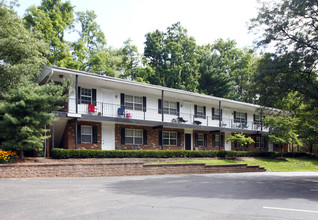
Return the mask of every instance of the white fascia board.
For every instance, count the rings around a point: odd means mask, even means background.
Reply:
[[[187,91],[170,88],[161,86],[144,83],[132,81],[127,80],[113,77],[100,75],[92,73],[75,70],[68,69],[59,67],[47,67],[52,69],[52,72],[56,71],[65,73],[73,75],[85,76],[87,77],[99,79],[103,79],[108,81],[120,83],[142,87],[154,89],[162,91],[162,90],[174,93],[197,97],[218,101],[241,105],[250,107],[258,109],[259,108],[264,108],[264,106],[232,100],[213,96],[201,94],[196,93]],[[269,109],[272,111],[283,112],[287,113],[286,112],[279,109],[267,107],[265,107],[265,109]]]

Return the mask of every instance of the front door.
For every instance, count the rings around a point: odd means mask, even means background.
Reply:
[[[185,150],[191,150],[191,134],[185,134]]]
[[[114,129],[115,131],[114,125],[103,125],[102,128],[102,150],[115,150],[115,138]]]

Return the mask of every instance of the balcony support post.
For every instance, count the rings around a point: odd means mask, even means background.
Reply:
[[[75,100],[76,104],[75,102],[76,108],[76,113],[78,113],[78,94],[79,96],[78,91],[78,75],[76,75],[75,86]]]
[[[263,131],[263,110],[261,107],[261,111],[260,115],[261,119],[260,118],[261,122],[261,131]]]
[[[164,122],[164,90],[162,90],[161,98],[162,98],[161,105],[162,113],[161,111],[162,115],[162,122]],[[161,144],[161,149],[164,150],[164,129],[162,125],[161,132],[162,130],[161,135],[161,140],[162,146]]]
[[[75,149],[77,149],[78,135],[77,136],[78,131],[77,127],[78,129],[78,121],[76,117],[75,119]]]
[[[220,126],[219,135],[219,150],[221,150],[221,146],[222,142],[221,133],[222,120],[221,107],[221,101],[219,101],[219,128]]]

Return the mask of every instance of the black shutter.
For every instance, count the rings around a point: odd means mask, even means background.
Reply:
[[[78,103],[76,104],[81,104],[81,87],[78,87],[78,94],[77,92],[78,98],[77,96],[78,100]]]
[[[223,115],[222,110],[221,108],[220,117],[221,122],[223,119]]]
[[[92,105],[95,105],[96,107],[96,89],[92,89]]]
[[[213,147],[215,147],[216,146],[215,141],[215,134],[213,134],[212,137]]]
[[[125,144],[125,128],[121,128],[121,144]]]
[[[146,112],[147,106],[146,102],[146,98],[144,95],[143,100],[143,112]]]
[[[224,145],[225,139],[224,141],[225,137],[224,139],[224,135],[225,134],[221,133],[221,147],[224,147]]]
[[[236,113],[236,111],[234,111],[234,122],[237,122]]]
[[[208,146],[207,145],[207,134],[204,134],[204,147]]]
[[[198,144],[198,134],[196,132],[195,137],[195,145],[197,148]]]
[[[253,114],[253,121],[255,124],[256,120],[256,116],[257,115]]]
[[[77,125],[77,143],[81,143],[81,125]]]
[[[181,143],[180,136],[180,132],[177,132],[177,146],[180,146],[181,145],[180,141]]]
[[[143,145],[147,145],[147,131],[145,128],[143,131]]]
[[[162,112],[162,103],[161,105],[162,101],[161,99],[158,99],[158,113],[161,114]]]
[[[215,110],[216,109],[212,108],[212,120],[215,120]]]
[[[245,113],[245,123],[247,123],[247,113]]]
[[[159,145],[162,145],[163,141],[162,143],[163,140],[162,139],[162,131],[159,131]]]
[[[93,143],[97,143],[97,126],[93,126],[92,129],[93,127]]]
[[[203,106],[203,114],[204,114],[203,118],[206,119],[206,108],[207,107]]]
[[[180,116],[180,104],[181,103],[177,102],[177,116]]]
[[[121,108],[125,108],[125,97],[124,93],[121,93],[120,96],[120,102]]]
[[[197,105],[194,105],[194,116],[196,119],[197,115]]]

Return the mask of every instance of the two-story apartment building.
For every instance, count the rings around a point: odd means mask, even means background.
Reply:
[[[255,139],[255,144],[248,145],[248,150],[255,151],[274,151],[273,144],[265,142],[261,135],[267,132],[262,125],[262,119],[266,114],[265,110],[260,110],[262,106],[180,90],[121,79],[68,69],[55,67],[45,67],[38,78],[42,85],[50,81],[59,82],[70,78],[73,82],[68,101],[64,108],[57,112],[58,118],[54,123],[51,129],[51,135],[50,148],[83,149],[120,150],[130,149],[157,150],[237,150],[236,144],[224,141],[235,132],[243,132]]]

